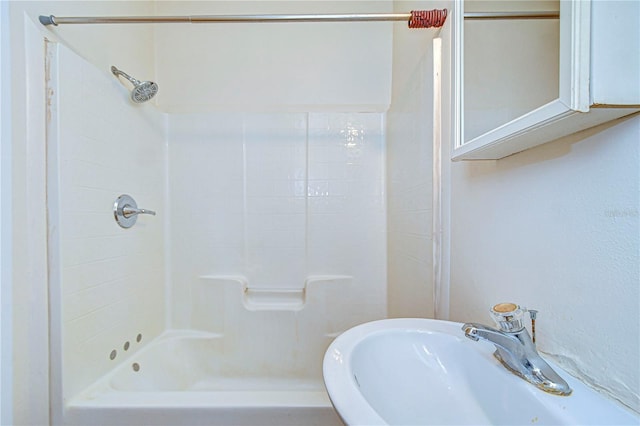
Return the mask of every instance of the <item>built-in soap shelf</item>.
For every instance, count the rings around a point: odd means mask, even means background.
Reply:
[[[308,302],[308,292],[313,293],[316,287],[325,287],[329,285],[347,285],[353,280],[353,276],[341,275],[320,275],[308,276],[304,281],[302,287],[281,288],[277,287],[251,287],[247,278],[243,276],[221,275],[204,275],[199,278],[211,285],[224,286],[227,290],[237,294],[246,309],[252,311],[295,311],[302,310]]]
[[[299,310],[303,308],[305,303],[305,289],[265,289],[259,288],[253,289],[249,288],[245,288],[243,302],[247,309],[252,310]]]

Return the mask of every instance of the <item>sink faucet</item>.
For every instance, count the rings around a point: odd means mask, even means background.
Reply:
[[[494,306],[491,310],[492,315],[500,330],[480,324],[472,323],[465,323],[462,327],[466,337],[476,341],[481,339],[493,343],[496,347],[495,356],[507,369],[546,392],[561,395],[570,395],[572,391],[568,384],[541,358],[528,332],[523,324],[524,309],[513,303],[502,303]]]

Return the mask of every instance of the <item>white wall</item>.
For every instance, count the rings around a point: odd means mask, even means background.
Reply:
[[[551,355],[582,380],[604,390],[634,409],[640,412],[640,323],[639,319],[640,185],[640,117],[636,116],[599,127],[496,161],[462,162],[452,164],[451,269],[451,320],[489,322],[488,310],[495,302],[512,301],[539,311],[537,326],[537,340],[540,350]]]
[[[165,112],[239,111],[327,111],[331,110],[354,111],[385,111],[390,101],[391,61],[391,23],[320,23],[184,24],[162,26],[162,30],[156,30],[156,58],[157,80],[162,84],[157,103]],[[156,14],[162,15],[294,14],[391,12],[392,2],[384,0],[370,1],[322,1],[290,0],[286,1],[162,1],[156,3]]]
[[[39,15],[70,16],[139,16],[152,15],[154,10],[154,2],[143,0],[128,2],[108,0],[86,1],[10,1],[12,13],[12,25],[15,29],[13,43],[19,42],[22,37],[18,30],[24,13],[50,38],[63,42],[106,74],[111,75],[109,66],[114,65],[143,80],[152,79],[155,71],[154,62],[154,25],[129,25],[125,24],[101,25],[75,25],[41,26],[38,20]]]
[[[150,105],[136,105],[129,100],[129,92],[115,79],[106,75],[63,45],[54,45],[49,49],[54,51],[50,71],[53,75],[48,87],[54,106],[52,117],[54,130],[48,134],[50,233],[49,257],[53,263],[50,284],[52,331],[51,338],[53,360],[61,350],[62,358],[58,366],[54,360],[53,368],[62,374],[62,395],[66,401],[117,365],[164,329],[165,285],[163,264],[164,254],[164,220],[167,216],[164,206],[165,142],[165,119]],[[158,211],[156,216],[140,216],[133,227],[124,230],[115,222],[112,209],[114,202],[120,194],[128,194],[134,197],[140,207]],[[137,342],[137,334],[143,335],[143,341]],[[110,355],[115,350],[116,358],[111,360]]]
[[[11,159],[10,128],[11,118],[10,111],[10,73],[9,58],[10,51],[9,34],[9,11],[7,2],[2,2],[0,6],[0,424],[10,423],[12,416],[12,352],[11,327],[12,323],[11,284],[10,272],[11,268],[11,217],[10,196],[11,190],[10,181]]]

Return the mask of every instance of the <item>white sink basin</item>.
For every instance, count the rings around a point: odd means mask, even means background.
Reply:
[[[324,379],[330,398],[341,417],[349,425],[595,425],[640,425],[640,416],[622,407],[589,388],[552,363],[548,363],[572,386],[573,392],[570,396],[559,396],[546,393],[506,370],[493,356],[494,346],[489,343],[472,341],[464,337],[460,323],[422,319],[391,319],[362,324],[347,331],[334,340],[325,354],[323,368]]]

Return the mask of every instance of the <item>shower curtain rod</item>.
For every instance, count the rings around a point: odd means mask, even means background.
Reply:
[[[256,15],[210,15],[188,16],[140,16],[104,17],[72,17],[40,16],[39,20],[44,25],[77,24],[106,24],[145,23],[257,23],[280,22],[369,22],[392,21],[405,21],[413,28],[441,27],[447,15],[447,9],[433,9],[435,10],[412,11],[408,13],[377,13],[355,14],[278,14]]]
[[[464,20],[492,20],[511,19],[515,20],[528,19],[558,19],[560,16],[559,12],[547,12],[542,11],[538,12],[464,12]]]
[[[362,22],[403,21],[408,22],[410,28],[442,27],[447,15],[447,9],[424,11],[412,11],[408,13],[379,13],[357,14],[309,14],[287,15],[211,15],[189,16],[157,16],[85,17],[57,17],[53,15],[39,17],[40,22],[45,26],[52,25],[57,26],[63,24],[114,24],[137,23],[255,23],[278,22]],[[560,17],[558,12],[483,12],[479,13],[465,13],[464,18],[474,20],[511,19],[554,19]]]

